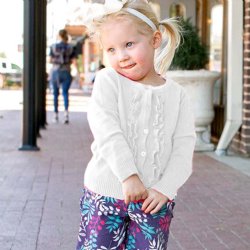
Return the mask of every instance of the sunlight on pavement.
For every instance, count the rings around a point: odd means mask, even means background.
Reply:
[[[0,110],[22,110],[23,106],[23,91],[21,90],[0,90]],[[86,112],[88,104],[90,97],[86,95],[84,95],[82,90],[76,89],[71,89],[70,92],[69,96],[69,100],[70,104],[69,109],[70,112]],[[46,109],[48,111],[53,111],[53,97],[52,93],[47,92]],[[63,98],[61,94],[60,93],[59,100],[59,111],[63,111]]]
[[[0,90],[0,110],[22,110],[23,93],[22,90]]]
[[[72,112],[85,112],[87,111],[88,103],[90,98],[89,96],[85,96],[83,95],[83,91],[78,89],[70,89],[69,96],[69,111]],[[47,96],[47,105],[46,107],[47,111],[53,111],[53,97],[52,93],[48,93]],[[64,109],[63,102],[63,98],[61,94],[59,96],[58,102],[59,100],[59,111],[63,111]]]

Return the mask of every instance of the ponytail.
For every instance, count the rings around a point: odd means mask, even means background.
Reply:
[[[68,33],[66,29],[62,29],[60,30],[59,31],[59,35],[61,39],[65,42],[69,41],[68,40]]]
[[[180,30],[181,32],[180,27],[178,24],[178,20],[175,18],[171,18],[169,19],[165,19],[161,21],[160,22],[160,30],[162,34],[162,45],[156,50],[155,57],[155,67],[157,72],[162,75],[165,75],[173,59],[176,50],[180,43],[181,35]]]

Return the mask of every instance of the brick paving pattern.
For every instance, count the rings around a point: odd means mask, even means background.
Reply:
[[[250,250],[250,197],[249,193],[250,187],[250,178],[236,170],[232,169],[205,155],[201,154],[195,154],[194,161],[194,172],[192,176],[185,185],[180,190],[175,211],[175,217],[171,226],[171,235],[169,243],[169,250],[176,250],[182,249],[189,250],[198,250],[202,249],[217,250],[231,249],[234,250]]]
[[[41,130],[41,136],[38,140],[39,152],[22,152],[17,150],[21,141],[21,111],[6,111],[0,110],[0,250],[54,250],[58,249],[69,250],[75,249],[79,220],[79,201],[81,194],[82,180],[85,167],[91,155],[90,146],[92,139],[86,120],[86,112],[71,112],[69,125],[49,123],[46,130]],[[180,189],[174,214],[169,242],[169,250],[222,250],[226,249],[239,250],[250,250],[250,177],[217,161],[206,155],[196,153],[194,159],[194,173],[184,187]],[[71,98],[71,105],[80,106],[86,101],[79,93],[75,95],[78,99]],[[48,123],[53,115],[48,111]]]

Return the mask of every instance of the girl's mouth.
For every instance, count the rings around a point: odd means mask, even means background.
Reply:
[[[129,69],[133,68],[136,64],[135,62],[134,64],[132,64],[122,67],[122,69]]]

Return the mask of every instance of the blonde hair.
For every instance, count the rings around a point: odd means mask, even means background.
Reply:
[[[156,71],[160,73],[161,74],[165,74],[169,67],[170,66],[175,54],[175,50],[176,50],[180,43],[181,37],[181,30],[179,25],[178,24],[178,20],[175,18],[171,18],[169,19],[165,19],[161,21],[160,22],[160,30],[162,34],[162,43],[160,47],[156,50],[155,57],[155,65]]]
[[[138,24],[141,29],[138,31],[145,35],[149,34],[153,34],[155,32],[147,23],[136,16],[132,14],[125,10],[126,8],[130,8],[135,10],[141,13],[151,20],[162,35],[162,43],[160,47],[155,51],[155,56],[154,61],[155,69],[159,74],[164,75],[168,69],[171,63],[175,53],[176,48],[179,46],[180,40],[180,29],[177,20],[172,18],[170,19],[165,19],[159,22],[156,16],[150,5],[144,0],[128,0],[120,11],[106,15],[93,21],[91,27],[90,26],[91,36],[95,35],[99,36],[102,24],[103,24],[109,20],[115,18],[125,17],[131,19]]]

